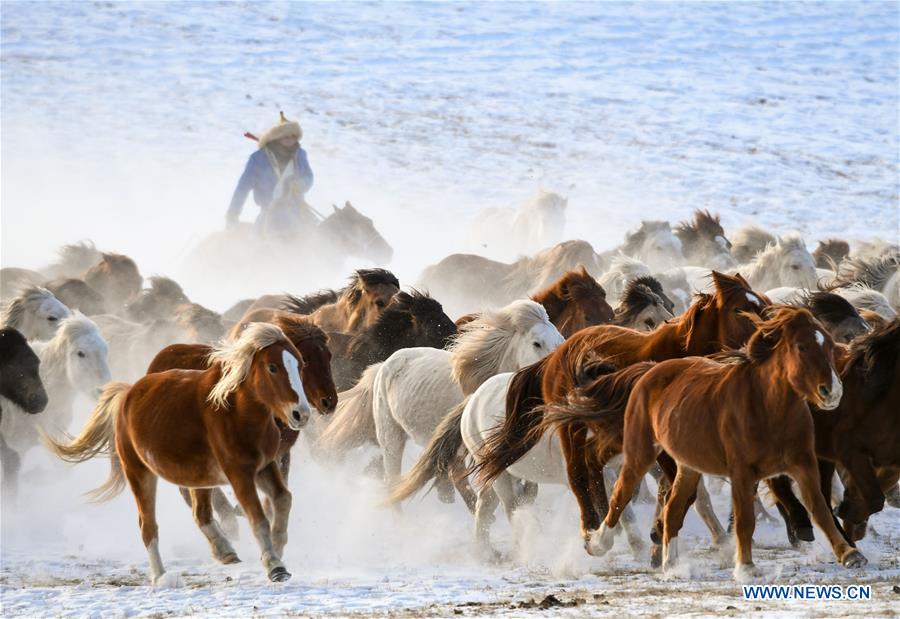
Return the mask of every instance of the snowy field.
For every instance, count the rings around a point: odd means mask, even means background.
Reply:
[[[396,250],[391,268],[409,285],[425,266],[462,247],[466,221],[483,207],[516,204],[540,186],[569,195],[568,234],[607,250],[643,219],[684,220],[695,207],[719,212],[727,231],[751,221],[779,231],[799,230],[810,247],[823,238],[900,240],[898,197],[900,14],[897,2],[827,3],[505,3],[462,4],[3,2],[0,10],[2,77],[0,264],[34,269],[52,261],[57,246],[84,238],[135,257],[144,274],[167,274],[182,282],[188,296],[221,312],[239,297],[223,288],[227,273],[186,281],[184,259],[194,243],[223,226],[228,199],[253,145],[241,134],[265,130],[282,110],[300,121],[317,183],[308,198],[320,211],[349,200],[370,217]],[[227,567],[216,564],[174,488],[162,483],[159,507],[162,558],[183,580],[180,589],[150,589],[133,500],[128,491],[107,505],[89,505],[82,494],[105,479],[105,461],[69,468],[32,451],[25,459],[23,495],[0,511],[0,616],[260,616],[333,614],[371,616],[533,615],[548,594],[563,602],[544,614],[691,616],[896,616],[900,607],[900,511],[890,508],[874,517],[861,548],[870,563],[854,573],[837,566],[823,539],[791,549],[779,524],[759,524],[754,555],[771,583],[872,584],[872,600],[864,602],[745,601],[731,577],[731,555],[714,550],[699,520],[691,512],[681,544],[687,558],[679,575],[664,578],[620,543],[608,558],[592,559],[582,549],[574,500],[566,490],[546,488],[516,538],[498,510],[494,536],[508,555],[499,566],[482,565],[470,552],[472,520],[460,503],[448,507],[429,494],[396,513],[379,507],[380,485],[362,475],[365,454],[339,468],[325,468],[310,459],[301,440],[290,480],[294,501],[285,562],[294,579],[279,585],[267,583],[245,522],[237,549],[244,563]],[[300,271],[281,288],[300,293],[335,282]],[[721,519],[728,515],[727,489],[714,499]],[[274,292],[240,281],[241,295]],[[642,526],[650,521],[651,505],[637,508]],[[255,218],[257,208],[248,201],[243,220]]]

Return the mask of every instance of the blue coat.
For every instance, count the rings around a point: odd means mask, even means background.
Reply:
[[[264,211],[270,205],[277,182],[277,178],[273,168],[263,149],[258,149],[249,158],[235,190],[227,214],[227,221],[236,222],[239,218],[248,194],[252,189],[255,203]],[[313,184],[313,174],[309,164],[306,152],[299,146],[294,161],[303,186],[303,193],[307,192]]]

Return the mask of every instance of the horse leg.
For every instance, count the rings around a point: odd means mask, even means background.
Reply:
[[[898,486],[898,478],[900,478],[900,469],[896,468],[886,468],[878,470],[877,475],[880,485],[884,490],[885,502],[890,506],[896,508],[900,508],[900,486]]]
[[[285,568],[273,544],[270,525],[263,508],[257,492],[255,467],[247,467],[235,466],[228,462],[229,467],[223,466],[225,474],[231,484],[244,513],[248,519],[255,538],[261,550],[261,559],[269,579],[276,582],[280,582],[289,579],[291,575]]]
[[[238,525],[237,516],[242,514],[238,506],[232,505],[221,488],[211,488],[211,500],[213,508],[218,515],[222,530],[227,537],[231,539],[239,539],[239,534],[240,530]]]
[[[257,476],[258,485],[265,495],[273,510],[273,516],[271,524],[272,542],[276,553],[279,557],[283,556],[283,552],[286,545],[288,536],[287,531],[289,515],[292,503],[292,496],[286,485],[280,464],[276,461],[266,466]]]
[[[376,411],[375,417],[376,435],[379,444],[382,448],[384,469],[384,480],[389,487],[400,478],[401,472],[403,451],[408,437],[405,431],[394,419],[389,411]]]
[[[474,514],[477,497],[468,481],[465,464],[462,458],[455,458],[450,466],[449,476],[453,484],[457,491],[463,499],[470,513]]]
[[[836,511],[838,516],[856,525],[863,523],[872,514],[883,510],[885,497],[875,471],[868,456],[860,452],[855,452],[844,463],[850,477],[850,482],[847,487],[844,498]],[[854,498],[858,496],[860,500],[848,500],[847,494]]]
[[[758,493],[754,499],[754,512],[756,519],[768,523],[776,523],[777,521],[766,509]]]
[[[725,539],[727,535],[716,515],[708,492],[702,476],[698,481],[696,488],[696,499],[693,505],[695,510],[702,520],[710,532],[714,546],[719,546]]]
[[[625,507],[629,502],[641,480],[658,457],[649,428],[635,427],[627,436],[624,448],[624,463],[609,501],[609,508],[605,519],[597,530],[590,532],[586,540],[586,549],[592,556],[601,556],[611,549],[614,541],[615,529]],[[637,412],[636,417],[641,413]]]
[[[494,520],[494,512],[499,502],[499,498],[492,486],[488,485],[480,488],[477,494],[475,509],[475,534],[476,552],[487,561],[496,561],[499,557],[499,553],[491,547],[490,534],[490,527]]]
[[[157,476],[140,461],[136,454],[127,448],[119,450],[123,472],[134,495],[137,504],[142,540],[148,553],[151,581],[154,585],[161,584],[165,571],[158,546],[158,528],[155,512],[155,506],[157,482]]]
[[[2,488],[0,491],[4,505],[8,508],[14,507],[15,502],[18,492],[18,478],[21,465],[21,459],[19,455],[16,451],[9,447],[0,434],[0,463],[3,467],[2,474]]]
[[[751,471],[745,468],[734,468],[731,472],[730,476],[732,484],[732,506],[736,544],[734,575],[735,580],[741,580],[758,577],[759,573],[753,563],[752,556],[752,538],[756,522],[754,510],[754,498],[756,494],[756,482],[753,478]]]
[[[836,467],[835,463],[823,459],[819,459],[818,464],[820,479],[821,490],[827,506],[829,506],[833,521],[845,540],[852,545],[854,539],[851,535],[852,531],[846,530],[832,510],[833,499],[832,497],[834,489],[833,485]]]
[[[584,457],[586,429],[562,431],[560,437],[561,446],[566,465],[569,485],[578,503],[580,511],[582,536],[585,540],[586,547],[588,547],[591,534],[596,531],[601,520],[594,507],[593,498],[590,487],[590,476]],[[606,501],[605,495],[602,500]]]
[[[678,562],[678,542],[677,537],[682,525],[688,508],[695,497],[701,477],[700,473],[680,465],[673,484],[671,492],[665,506],[663,516],[663,555],[662,566],[664,571],[671,569]]]
[[[790,540],[792,536],[792,530],[796,538],[805,541],[814,541],[813,529],[807,511],[794,494],[791,485],[790,479],[783,474],[769,479],[766,482],[770,490],[776,498],[777,504],[781,506],[780,513],[787,516],[785,523]]]
[[[213,558],[224,564],[241,562],[235,551],[212,516],[212,489],[206,488],[190,489],[189,496],[192,505],[192,509],[195,522],[209,542]]]
[[[855,548],[848,544],[836,527],[830,510],[821,491],[818,465],[814,455],[810,454],[809,458],[799,462],[788,472],[798,484],[805,503],[818,527],[824,532],[832,546],[833,552],[843,566],[850,568],[856,568],[864,566],[867,562],[866,558]]]
[[[629,503],[624,509],[621,518],[632,552],[636,557],[642,554],[644,550],[644,545],[641,534],[637,528],[636,519],[633,511]],[[614,485],[617,477],[617,472],[613,466],[607,466],[603,468],[604,483],[611,487]],[[645,481],[641,479],[641,485]],[[637,495],[631,499],[635,500]]]
[[[662,564],[662,546],[663,534],[662,511],[671,491],[671,484],[677,474],[677,466],[673,459],[665,452],[660,452],[657,457],[657,463],[651,467],[649,472],[657,480],[657,497],[650,535],[651,541],[650,563],[652,568],[659,568]]]

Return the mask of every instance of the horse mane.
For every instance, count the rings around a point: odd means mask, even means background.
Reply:
[[[440,303],[427,294],[411,288],[410,292],[401,291],[395,294],[385,309],[378,317],[376,322],[354,337],[348,348],[348,355],[352,357],[358,357],[363,350],[367,350],[373,345],[383,348],[387,344],[391,344],[393,350],[403,346],[402,339],[408,331],[415,320],[427,321],[427,317],[432,316],[444,315],[443,309]],[[370,362],[381,361],[384,357],[370,361]]]
[[[885,296],[880,292],[875,290],[863,283],[858,282],[853,284],[847,284],[839,286],[830,287],[827,291],[837,293],[851,301],[854,306],[871,311],[883,316],[887,315],[894,318],[897,314]]]
[[[646,308],[654,304],[657,299],[662,299],[647,280],[652,280],[661,292],[661,286],[657,280],[651,276],[644,276],[628,283],[620,299],[619,305],[614,309],[615,317],[613,323],[618,325],[631,324],[636,318],[638,314]]]
[[[839,323],[848,318],[860,318],[859,313],[848,300],[834,293],[823,291],[817,291],[805,295],[803,303],[814,315],[824,322],[832,324]]]
[[[655,232],[672,231],[669,221],[657,221],[643,220],[639,228],[635,231],[626,233],[625,238],[625,242],[622,248],[622,252],[628,255],[633,255],[637,253],[646,240],[648,235]]]
[[[787,323],[793,320],[799,315],[805,315],[811,323],[815,322],[815,318],[806,308],[791,306],[771,306],[764,311],[768,319],[757,322],[757,330],[749,339],[744,350],[747,362],[758,365],[771,357],[784,335],[784,328]],[[750,318],[758,320],[754,315]],[[727,352],[724,358],[728,358]]]
[[[873,400],[881,396],[888,387],[893,384],[893,378],[898,360],[900,348],[900,319],[895,318],[884,326],[854,339],[850,344],[848,361],[846,366],[845,373],[852,371],[862,373],[865,380],[863,391],[867,401]]]
[[[70,264],[74,265],[68,271],[76,273],[81,273],[93,266],[102,258],[102,254],[96,247],[93,241],[86,240],[70,244],[66,244],[62,246],[57,250],[57,254],[60,268]]]
[[[111,252],[104,252],[100,254],[99,261],[87,270],[84,275],[85,282],[90,277],[95,277],[102,273],[110,273],[118,268],[133,269],[136,273],[140,273],[133,259],[125,255]]]
[[[801,236],[797,233],[790,233],[782,237],[778,237],[775,243],[768,243],[763,250],[756,254],[750,263],[745,269],[749,279],[755,279],[757,273],[764,272],[774,268],[775,262],[783,256],[792,251],[798,250],[807,251],[805,244]]]
[[[150,293],[171,297],[186,296],[181,285],[171,278],[157,275],[153,275],[148,278],[151,287],[143,292]]]
[[[336,303],[338,299],[338,292],[332,289],[324,289],[302,297],[298,297],[287,293],[280,309],[299,315],[307,315],[311,314],[320,307],[331,304]]]
[[[323,345],[327,345],[328,337],[324,331],[309,319],[306,317],[288,313],[283,314],[277,314],[272,318],[272,323],[279,327],[288,339],[295,343],[309,340],[313,340]]]
[[[46,300],[51,299],[55,299],[58,301],[51,291],[46,288],[39,286],[30,286],[21,290],[19,294],[5,307],[0,315],[0,324],[6,327],[20,328],[24,319],[27,314]]]
[[[696,209],[694,212],[694,217],[692,221],[681,222],[674,227],[673,232],[684,244],[692,244],[702,239],[712,240],[717,236],[725,237],[724,230],[721,225],[719,215],[713,215],[707,210]]]
[[[875,258],[847,257],[840,265],[838,273],[838,285],[844,284],[861,283],[875,290],[880,290],[887,282],[900,268],[900,253],[891,253]]]
[[[547,312],[543,306],[531,300],[517,300],[498,310],[487,310],[476,319],[462,326],[448,349],[451,355],[452,376],[466,394],[472,393],[486,380],[507,368],[515,367],[512,357],[514,351],[511,346],[513,334],[525,332],[539,324],[550,324]]]
[[[217,364],[221,365],[221,377],[206,398],[215,408],[222,409],[226,408],[228,398],[246,378],[250,371],[255,354],[260,350],[280,341],[287,341],[285,335],[277,326],[267,323],[250,323],[241,333],[240,337],[234,340],[224,340],[212,349],[208,357],[209,366]]]
[[[594,300],[605,300],[606,292],[600,284],[588,273],[582,264],[577,269],[566,272],[562,277],[543,290],[531,295],[531,299],[545,307],[554,300],[566,302],[570,301],[579,302]]]

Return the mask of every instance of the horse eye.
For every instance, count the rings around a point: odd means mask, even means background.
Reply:
[[[644,322],[647,327],[653,328],[655,325],[655,321],[654,323],[653,319],[646,319]]]
[[[275,374],[277,373],[278,369],[276,365],[274,364],[269,364],[268,368],[270,372],[270,373]]]
[[[791,265],[791,268],[794,270],[799,270],[800,268],[800,266],[798,265]]]
[[[535,348],[540,349],[542,346],[540,342],[533,342],[534,349]]]
[[[375,303],[377,307],[383,307],[385,306],[385,302],[384,301],[379,299]]]
[[[82,351],[78,351],[77,354],[77,356],[81,358],[85,358],[86,356],[86,354]]]
[[[50,316],[46,319],[51,322],[57,322],[58,320],[59,319],[55,316]]]

